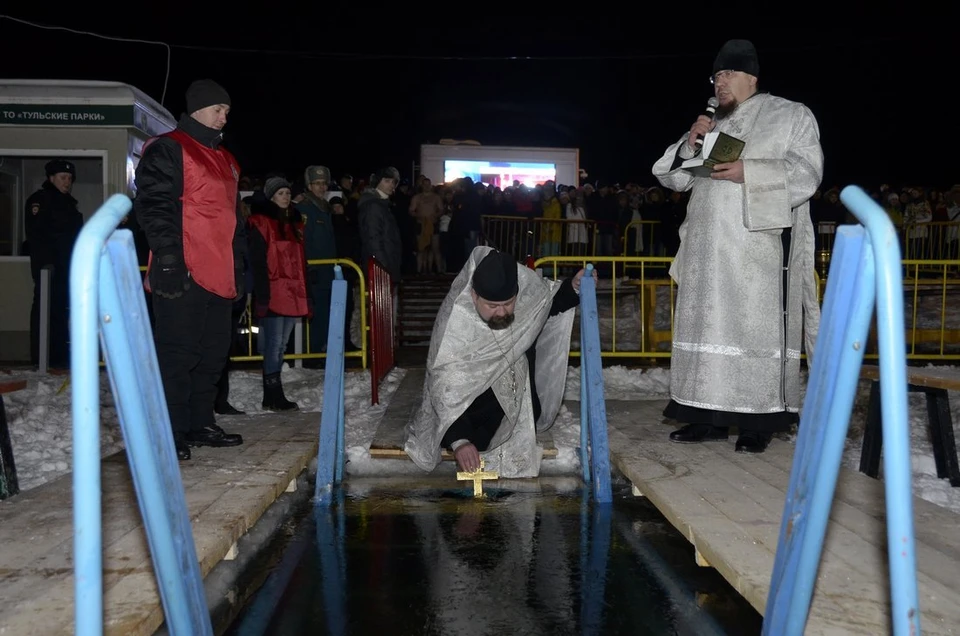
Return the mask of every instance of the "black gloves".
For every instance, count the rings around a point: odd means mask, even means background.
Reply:
[[[150,270],[150,283],[152,292],[163,298],[174,299],[179,297],[190,288],[191,283],[189,274],[184,263],[182,254],[178,251],[162,251],[155,254]]]
[[[235,267],[235,282],[236,294],[233,301],[238,301],[246,295],[245,276],[245,271],[242,266],[242,259],[238,260],[235,256],[235,265],[239,263],[240,267]]]

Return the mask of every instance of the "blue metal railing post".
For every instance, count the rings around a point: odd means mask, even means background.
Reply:
[[[810,376],[781,524],[779,541],[764,618],[763,633],[790,636],[804,633],[830,514],[873,310],[877,308],[880,355],[884,447],[893,446],[892,453],[885,452],[885,481],[894,635],[919,634],[909,441],[906,404],[906,367],[899,244],[889,216],[857,187],[847,187],[840,197],[863,224],[839,226],[824,302],[823,315],[810,370]]]
[[[831,267],[834,283],[828,288],[824,304],[823,320],[817,340],[791,474],[780,534],[780,547],[777,553],[764,629],[768,634],[802,634],[814,587],[841,462],[848,425],[873,308],[873,259],[861,227],[840,227]]]
[[[85,223],[76,240],[71,258],[70,287],[71,381],[73,444],[74,556],[75,584],[75,626],[78,636],[99,635],[103,633],[103,610],[100,427],[100,383],[98,325],[100,256],[107,239],[132,206],[131,201],[122,195],[115,195],[106,201],[99,211]]]
[[[314,499],[318,505],[329,506],[333,500],[333,489],[342,481],[344,466],[344,355],[345,340],[344,333],[347,283],[343,277],[341,266],[337,265],[334,269],[335,279],[332,284],[330,314],[320,430],[319,435],[317,470]]]
[[[74,465],[76,604],[76,632],[81,635],[103,633],[99,421],[99,364],[97,334],[102,338],[104,357],[120,423],[169,633],[212,636],[212,628],[169,420],[131,231],[115,230],[132,205],[127,196],[115,195],[87,222],[78,239],[71,268],[72,338],[72,384],[75,439]]]
[[[877,332],[879,355],[885,493],[886,497],[888,554],[890,569],[894,635],[920,634],[920,612],[917,586],[916,551],[913,518],[913,504],[911,451],[906,390],[907,384],[902,270],[898,236],[886,212],[859,187],[849,186],[841,191],[840,199],[857,217],[869,232],[877,263]]]
[[[127,455],[152,558],[154,572],[164,609],[168,631],[172,634],[212,635],[212,628],[184,490],[145,301],[132,234],[129,230],[119,230],[108,240],[100,271],[101,332],[107,368],[124,437]]]
[[[590,425],[587,406],[589,401],[588,396],[588,387],[587,366],[582,355],[586,346],[586,341],[584,333],[582,313],[581,312],[580,333],[580,350],[581,354],[580,375],[580,403],[581,407],[580,422],[580,457],[582,478],[588,485],[591,481],[589,439]]]
[[[583,429],[587,428],[589,435],[589,464],[595,500],[599,503],[608,503],[612,501],[608,436],[599,329],[599,321],[596,292],[596,282],[593,277],[594,268],[592,264],[588,264],[580,284],[581,376],[581,445],[585,447]],[[581,457],[585,449],[581,448]]]

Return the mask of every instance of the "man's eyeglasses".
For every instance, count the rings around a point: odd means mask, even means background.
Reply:
[[[728,78],[737,71],[731,70],[722,70],[711,76],[710,75],[709,81],[711,85],[715,84],[721,79],[726,77]]]

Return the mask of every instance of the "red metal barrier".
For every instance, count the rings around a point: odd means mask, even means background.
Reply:
[[[393,282],[389,272],[372,256],[368,262],[368,288],[370,296],[370,314],[371,392],[371,402],[374,406],[379,403],[379,384],[394,366],[394,317]]]

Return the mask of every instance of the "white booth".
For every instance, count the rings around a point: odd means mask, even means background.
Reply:
[[[44,166],[52,158],[66,158],[75,163],[77,173],[72,192],[86,221],[110,195],[117,193],[134,194],[134,174],[145,140],[175,128],[176,121],[169,111],[137,88],[123,83],[99,81],[0,79],[0,291],[0,362],[29,362],[29,329],[33,287],[28,257],[20,255],[24,238],[24,208],[26,199],[46,181]]]

